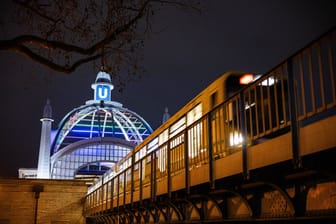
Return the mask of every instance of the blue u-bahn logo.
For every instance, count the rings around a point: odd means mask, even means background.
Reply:
[[[96,100],[100,101],[102,100],[106,101],[110,100],[110,88],[109,86],[101,85],[97,85],[96,90],[96,97],[95,95]]]

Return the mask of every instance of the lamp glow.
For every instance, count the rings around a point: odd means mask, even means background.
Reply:
[[[253,81],[253,76],[254,78],[253,74],[245,74],[240,78],[239,83],[242,85],[246,85]]]

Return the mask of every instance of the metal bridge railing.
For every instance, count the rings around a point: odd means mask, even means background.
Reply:
[[[290,124],[289,114],[287,74],[285,65],[280,65],[280,66],[268,73],[246,89],[243,94],[244,96],[244,117],[246,124],[246,129],[248,137],[252,140],[256,140],[275,133],[280,130],[286,127]]]
[[[314,116],[315,114],[326,110],[336,105],[336,84],[335,69],[336,37],[336,31],[331,31],[328,35],[324,36],[292,57],[292,65],[295,82],[297,110],[299,120]]]
[[[126,203],[147,198],[144,194],[147,190],[141,184],[149,184],[152,179],[149,173],[153,171],[156,181],[165,183],[165,188],[157,188],[157,183],[151,190],[151,197],[155,192],[161,194],[171,192],[180,182],[172,182],[173,177],[182,172],[186,175],[191,175],[190,171],[192,167],[208,165],[213,161],[228,156],[254,144],[256,144],[290,131],[295,132],[294,125],[298,125],[298,129],[305,125],[306,121],[331,110],[335,110],[336,102],[336,80],[335,73],[336,31],[334,30],[306,47],[285,61],[240,92],[226,100],[223,104],[218,106],[199,120],[179,131],[164,144],[162,144],[154,154],[150,154],[133,164],[133,180],[137,180],[133,187],[130,184],[131,175],[130,168],[128,174],[120,173],[106,184],[87,195],[86,202],[86,214],[93,214]],[[132,191],[132,199],[121,201],[122,193]],[[154,164],[151,168],[147,162],[151,160]],[[292,135],[292,140],[299,137]],[[293,152],[294,161],[297,155]],[[187,180],[189,176],[181,179]],[[209,174],[208,179],[212,180]]]

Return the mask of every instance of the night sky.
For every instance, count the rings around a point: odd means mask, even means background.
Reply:
[[[167,105],[170,114],[174,113],[217,77],[228,70],[237,70],[255,73],[264,73],[268,71],[314,39],[336,25],[336,1],[332,0],[249,0],[230,0],[214,1],[202,1],[206,7],[201,15],[194,13],[184,13],[175,9],[162,11],[154,17],[154,34],[145,41],[144,64],[146,71],[141,80],[128,83],[121,93],[116,88],[112,93],[112,100],[120,102],[127,108],[134,111],[140,115],[155,129],[160,125],[164,109]],[[51,71],[23,57],[11,52],[0,52],[1,114],[0,177],[18,177],[18,167],[33,168],[37,167],[41,125],[40,119],[46,99],[50,98],[53,109],[54,122],[52,129],[56,129],[59,122],[68,112],[93,98],[93,91],[90,86],[94,81],[98,71],[91,65],[82,66],[75,72],[69,75],[62,74]],[[0,32],[2,40],[10,36],[0,23]],[[7,9],[2,6],[0,12]]]

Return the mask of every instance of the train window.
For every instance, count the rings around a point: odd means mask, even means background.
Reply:
[[[192,165],[203,164],[207,161],[208,157],[207,158],[208,140],[207,135],[208,123],[206,118],[200,120],[195,124],[188,129],[188,154],[189,164]]]
[[[211,106],[213,109],[214,105],[215,107],[218,102],[218,96],[217,92],[213,92],[215,93],[211,94]]]
[[[165,130],[161,133],[159,135],[158,144],[161,145],[167,141],[168,141],[168,135],[169,137],[168,129]]]
[[[151,161],[151,156],[147,156],[146,159],[146,163],[150,163]]]
[[[139,189],[140,185],[140,171],[139,166],[140,168],[140,162],[138,162],[134,164],[133,177],[134,181],[133,179],[134,183],[134,190],[137,191]]]
[[[114,178],[113,181],[113,186],[114,184],[113,189],[113,198],[115,199],[119,196],[117,195],[119,182],[118,180],[118,176]]]
[[[124,177],[125,173],[121,173],[119,176],[119,194],[121,197],[124,191]]]
[[[239,113],[240,109],[240,104],[239,98],[240,100],[239,94],[238,96],[232,97],[229,102],[227,102],[224,106],[225,124],[224,129],[226,134],[225,134],[227,138],[225,143],[227,147],[230,147],[230,151],[225,152],[231,154],[240,148],[243,138],[242,140],[241,127],[241,122],[240,124],[241,118]]]
[[[161,172],[162,172],[166,171],[167,167],[167,145],[162,145],[164,146],[161,146],[159,150],[155,153],[158,155],[156,155],[158,159],[158,163],[157,166],[160,171]]]
[[[227,109],[227,121],[229,121],[229,122],[233,120],[233,108],[231,100],[228,104]]]
[[[197,120],[202,117],[202,105],[201,103],[197,105],[192,109],[192,110],[187,113],[187,126],[191,125],[193,123]]]
[[[231,132],[229,136],[229,140],[230,146],[237,146],[241,144],[243,142],[242,133],[241,133],[237,131],[233,132]]]
[[[126,162],[126,167],[130,167],[132,163],[132,158],[131,157],[127,159]]]
[[[112,183],[110,180],[107,184],[107,197],[108,201],[110,201],[112,194],[111,195],[112,191]]]
[[[144,147],[139,151],[140,153],[140,159],[144,157],[146,154],[146,147]]]
[[[112,169],[108,170],[106,173],[107,174],[103,176],[106,176],[108,181],[112,179],[114,177],[115,173]]]
[[[158,137],[154,138],[150,143],[149,141],[147,153],[149,153],[157,149],[158,147]]]
[[[127,168],[126,175],[126,192],[130,192],[131,191],[132,183],[132,171],[130,167],[128,170]]]
[[[261,77],[255,84],[249,87],[248,91],[245,91],[244,96],[245,111],[246,121],[246,126],[249,134],[252,138],[256,139],[263,136],[268,134],[271,131],[275,131],[285,125],[288,118],[289,113],[289,109],[286,102],[287,98],[287,83],[281,66],[278,69],[265,77]]]
[[[150,158],[150,156],[147,156],[147,158],[144,158],[142,162],[142,186],[145,187],[150,185],[151,175],[151,163],[147,163],[148,157]]]
[[[183,169],[184,169],[185,162],[184,159],[184,146],[185,145],[181,144],[170,150],[170,170],[172,175],[174,175],[179,171]]]
[[[146,164],[145,160],[142,160],[141,163],[141,172],[142,182],[145,178],[146,174],[145,170],[146,172]]]
[[[271,76],[267,78],[262,81],[259,85],[266,86],[273,86],[277,81],[275,77],[273,76]]]
[[[185,117],[183,117],[175,123],[170,127],[170,136],[169,136],[170,138],[174,136],[180,132],[185,129],[186,125],[185,124]]]
[[[146,146],[145,146],[142,148],[137,152],[136,151],[135,158],[135,162],[136,162],[142,158],[146,155]]]
[[[124,170],[130,166],[131,166],[132,161],[130,160],[133,158],[129,158],[127,159],[122,162],[121,163],[118,170],[118,173],[122,172]]]
[[[170,144],[170,148],[173,148],[183,143],[184,141],[184,135],[182,135],[184,134],[180,135],[173,139],[171,139]]]

